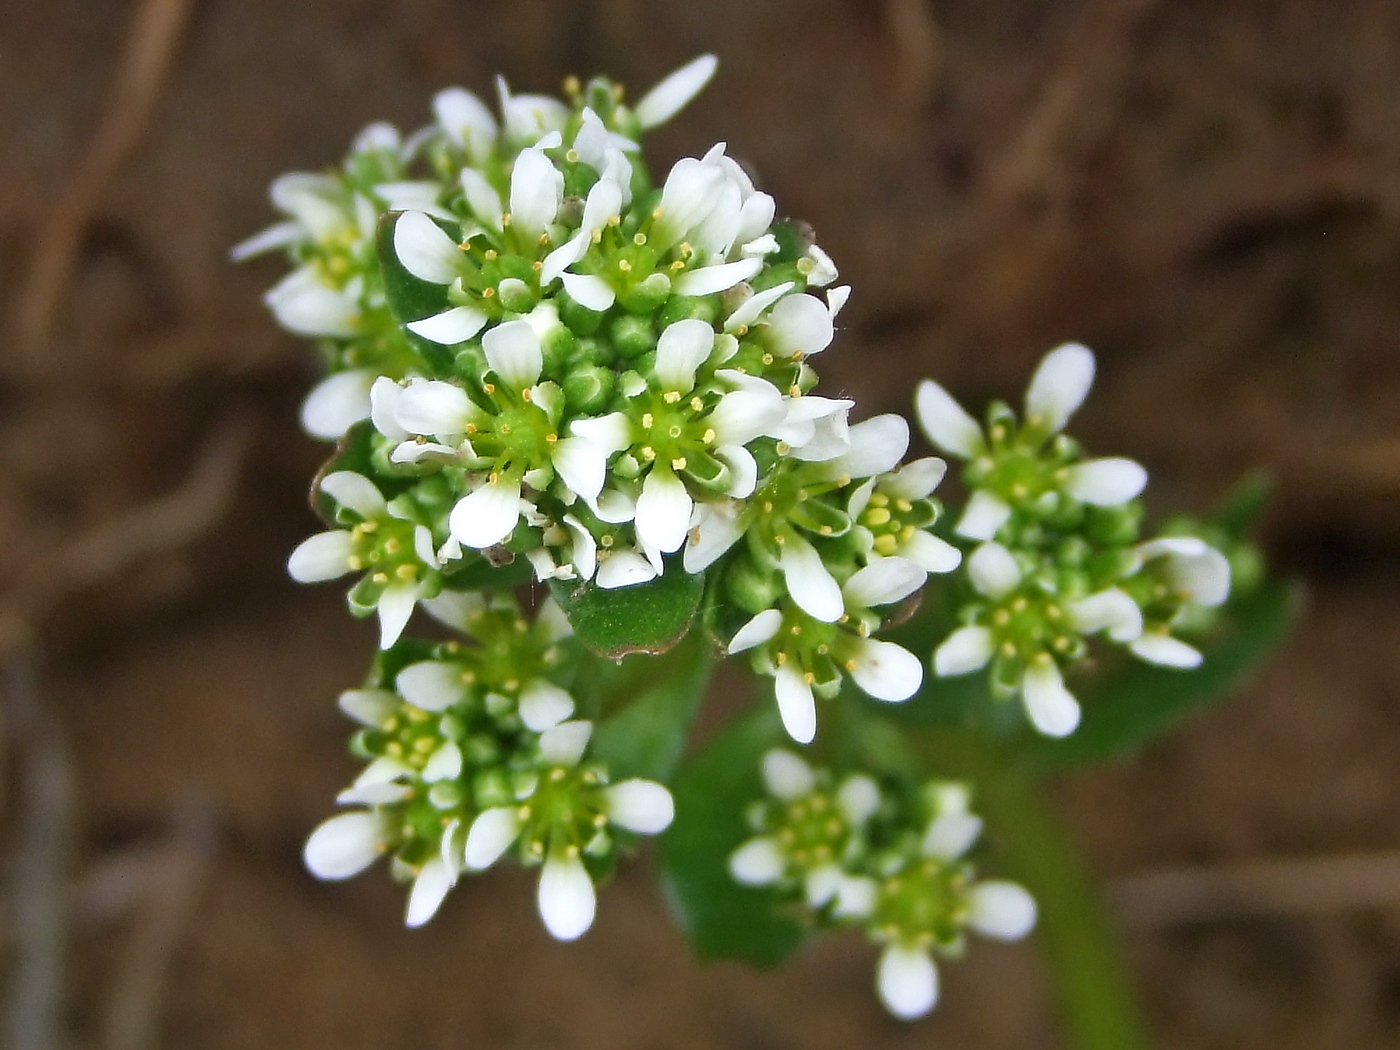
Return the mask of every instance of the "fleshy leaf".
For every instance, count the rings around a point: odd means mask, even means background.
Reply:
[[[556,580],[551,583],[552,594],[572,624],[579,639],[594,653],[614,659],[636,652],[657,654],[665,652],[679,642],[692,623],[703,593],[704,574],[686,574],[677,559],[669,562],[663,575],[647,583],[611,589],[600,588],[596,584]]]
[[[740,885],[729,872],[729,857],[752,833],[743,820],[747,805],[764,794],[760,773],[761,756],[769,748],[787,739],[772,704],[763,704],[731,725],[683,767],[672,787],[676,808],[675,820],[659,841],[662,870],[680,923],[697,954],[706,959],[733,958],[761,966],[775,966],[796,949],[804,937],[804,927],[777,908],[771,892]]]
[[[630,694],[615,714],[598,723],[593,739],[593,752],[608,763],[610,778],[615,782],[635,776],[663,782],[670,779],[681,756],[693,716],[708,683],[712,664],[698,631],[658,660],[637,656],[651,673],[649,686]],[[614,704],[622,697],[609,697]]]
[[[1228,695],[1281,642],[1298,615],[1301,593],[1296,583],[1271,583],[1227,607],[1220,623],[1198,644],[1206,659],[1193,671],[1159,667],[1124,658],[1121,664],[1089,679],[1073,682],[1074,690],[1083,703],[1083,720],[1076,732],[1062,740],[1038,738],[1025,747],[1024,759],[1042,765],[1079,765],[1105,761],[1129,751],[1173,727],[1188,714]]]

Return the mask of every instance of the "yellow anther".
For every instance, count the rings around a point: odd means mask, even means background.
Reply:
[[[712,428],[707,428],[702,437],[702,441],[707,444],[713,443],[717,439],[716,431]]]
[[[647,242],[647,237],[645,233],[638,231],[633,237],[633,243],[639,246],[645,245]]]
[[[673,470],[680,471],[685,469],[687,465],[687,460],[684,456],[672,459],[671,464]]]
[[[667,391],[663,396],[664,401],[669,404],[675,404],[681,399],[682,395],[680,392],[674,391]]]
[[[482,290],[481,294],[483,298],[489,299],[494,297],[496,293],[495,288],[488,286]]]
[[[641,421],[642,428],[650,429],[654,424],[654,416],[649,412],[643,414]]]
[[[548,433],[545,438],[546,443],[551,444],[555,444],[558,440],[558,435],[555,433]]]
[[[357,555],[353,555],[348,558],[347,564],[352,571],[359,571],[363,569],[364,565],[363,559]]]
[[[865,515],[866,521],[869,525],[878,526],[888,523],[891,519],[891,513],[887,507],[879,506],[869,507]]]
[[[487,261],[494,261],[498,256],[497,251],[493,248],[488,248],[483,254],[483,258]]]
[[[408,563],[400,565],[394,573],[401,579],[406,580],[414,579],[417,574],[417,566]]]
[[[873,545],[876,552],[886,557],[894,555],[898,548],[898,540],[893,534],[885,533],[876,538]]]
[[[502,213],[502,226],[507,227],[511,225],[512,221],[512,215],[508,212]]]
[[[642,457],[649,462],[656,458],[656,450],[650,446],[644,446],[641,450]]]
[[[376,584],[381,585],[387,585],[390,579],[388,575],[382,571],[373,574],[372,581]]]
[[[632,269],[632,265],[630,261],[626,259],[621,259],[618,264],[618,269],[624,273],[630,273]]]

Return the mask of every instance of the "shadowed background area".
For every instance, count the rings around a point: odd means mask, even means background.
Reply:
[[[1300,1048],[1392,1046],[1400,1030],[1400,660],[1400,503],[1400,8],[1386,1],[1259,0],[1228,5],[1157,0],[598,0],[587,2],[10,0],[0,46],[0,270],[6,338],[0,364],[0,644],[3,649],[3,974],[8,1046],[30,1048],[646,1048],[1055,1047],[1055,1020],[1032,949],[981,944],[944,974],[944,1000],[931,1021],[908,1027],[885,1018],[871,992],[873,951],[855,937],[819,941],[778,974],[692,961],[642,858],[603,891],[597,927],[577,945],[553,944],[535,920],[532,878],[512,869],[463,882],[427,930],[402,929],[402,892],[378,869],[346,885],[319,885],[300,868],[300,844],[356,769],[333,698],[358,679],[374,645],[372,626],[347,620],[339,585],[300,589],[284,577],[285,555],[316,526],[303,494],[325,450],[298,431],[295,408],[318,374],[310,346],[276,328],[259,297],[284,270],[276,260],[230,266],[227,248],[272,220],[265,187],[280,172],[337,163],[357,129],[376,118],[419,127],[438,88],[457,83],[488,96],[497,70],[520,91],[555,91],[564,75],[609,72],[637,92],[700,51],[718,53],[721,73],[691,109],[647,140],[656,171],[723,138],[789,215],[808,219],[854,289],[836,344],[820,359],[824,392],[854,395],[861,415],[907,410],[916,379],[934,375],[968,404],[1017,395],[1042,352],[1070,337],[1097,349],[1101,379],[1075,427],[1094,452],[1130,455],[1149,465],[1154,514],[1210,508],[1249,467],[1265,465],[1278,481],[1264,542],[1276,565],[1310,584],[1304,625],[1248,690],[1127,763],[1063,781],[1058,799],[1114,897],[1162,1047]]]

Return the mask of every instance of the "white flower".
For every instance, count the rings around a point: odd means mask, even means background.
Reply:
[[[316,268],[306,266],[294,270],[264,295],[264,300],[282,326],[291,332],[314,337],[344,338],[357,334],[360,314],[358,281],[341,288],[330,285]]]
[[[434,916],[456,880],[456,875],[440,855],[428,859],[419,870],[414,880],[407,904],[405,923],[410,929],[422,926]]]
[[[995,649],[995,639],[990,629],[979,625],[971,625],[957,629],[944,640],[935,651],[933,661],[935,673],[940,677],[949,677],[970,673],[984,668],[990,661]]]
[[[970,811],[970,797],[966,787],[958,782],[939,785],[937,792],[937,813],[926,829],[920,847],[923,857],[952,863],[963,857],[980,836],[983,828],[983,821]]]
[[[1230,562],[1222,553],[1196,537],[1164,537],[1141,544],[1134,551],[1144,563],[1158,559],[1163,560],[1170,585],[1179,596],[1206,607],[1215,607],[1224,603],[1229,595],[1231,580]]]
[[[1079,704],[1065,686],[1058,665],[1049,654],[1041,653],[1030,661],[1024,673],[1021,684],[1022,698],[1027,715],[1036,729],[1047,736],[1062,737],[1069,735],[1078,726],[1081,714]]]
[[[575,850],[555,850],[545,860],[538,885],[537,898],[538,911],[548,932],[559,941],[570,941],[578,938],[590,928],[596,913],[596,893],[592,881]]]
[[[455,241],[428,215],[419,211],[408,211],[400,215],[394,225],[393,242],[396,258],[410,274],[426,282],[444,285],[450,284],[458,278],[461,252]]]
[[[895,643],[867,638],[858,638],[852,644],[849,655],[851,676],[858,686],[872,698],[889,702],[900,702],[908,699],[916,693],[922,683],[922,664],[919,658]]]
[[[1067,343],[1047,353],[1040,363],[1029,384],[1025,398],[1026,423],[1050,433],[1059,433],[1085,399],[1092,385],[1095,373],[1094,354],[1082,344]]]
[[[440,91],[433,99],[433,110],[439,126],[446,137],[464,150],[471,161],[479,163],[489,155],[495,146],[498,133],[497,123],[487,106],[474,93],[455,87]]]
[[[538,149],[524,149],[516,158],[510,183],[510,213],[513,226],[532,241],[537,240],[554,220],[562,200],[564,180],[563,175],[544,152]]]

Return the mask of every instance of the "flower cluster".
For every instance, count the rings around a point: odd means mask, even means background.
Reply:
[[[349,599],[355,613],[379,612],[382,648],[398,639],[418,602],[470,587],[480,571],[523,558],[538,579],[609,589],[645,585],[668,571],[719,577],[724,614],[713,628],[773,679],[780,710],[794,740],[810,743],[816,732],[816,697],[832,697],[848,674],[870,696],[895,703],[913,695],[923,679],[920,658],[871,634],[934,573],[951,572],[962,553],[930,532],[940,510],[930,495],[946,469],[936,457],[900,465],[909,441],[907,424],[896,415],[849,423],[853,401],[816,395],[811,358],[828,347],[848,291],[804,224],[776,218],[776,206],[721,145],[676,163],[654,188],[635,139],[682,107],[710,77],[715,61],[706,56],[679,70],[630,109],[607,80],[568,85],[568,101],[513,94],[500,83],[500,120],[470,92],[449,88],[434,100],[435,123],[404,140],[383,125],[365,131],[339,173],[288,175],[273,185],[273,202],[291,217],[239,248],[238,256],[285,246],[298,266],[267,298],[284,326],[322,339],[332,375],[313,391],[302,413],[309,431],[356,445],[360,456],[319,481],[335,527],[308,540],[291,556],[290,573],[307,583],[360,572]]]
[[[974,546],[965,564],[972,593],[959,614],[963,624],[934,651],[933,666],[939,676],[961,675],[991,666],[991,687],[998,697],[1020,695],[1032,726],[1048,736],[1066,736],[1080,723],[1080,706],[1065,684],[1062,670],[1085,657],[1088,636],[1103,634],[1144,660],[1169,667],[1192,668],[1201,662],[1201,653],[1169,632],[1195,608],[1222,605],[1230,591],[1230,566],[1225,556],[1197,536],[1168,536],[1141,542],[1139,495],[1148,480],[1142,466],[1125,458],[1085,459],[1079,445],[1062,430],[1088,394],[1096,368],[1092,352],[1079,344],[1065,344],[1045,356],[1028,387],[1022,421],[1004,403],[991,405],[985,429],[938,384],[927,380],[918,388],[916,406],[922,429],[937,447],[966,462],[962,478],[970,491],[967,507],[952,531]]]
[[[541,867],[538,896],[539,912],[550,934],[571,941],[590,928],[595,910],[594,878],[606,874],[615,858],[618,833],[656,834],[670,823],[674,810],[668,789],[654,782],[635,778],[610,785],[606,765],[586,758],[592,723],[574,718],[574,698],[555,681],[567,667],[570,629],[556,606],[546,601],[532,623],[510,599],[451,593],[427,603],[433,613],[477,642],[473,645],[447,642],[428,651],[367,688],[342,693],[341,710],[363,725],[352,746],[369,764],[337,801],[358,808],[329,819],[312,834],[305,847],[306,866],[319,877],[338,880],[359,873],[383,853],[391,853],[395,877],[412,882],[406,923],[416,927],[431,918],[462,873],[486,869],[514,844],[521,864]]]
[[[931,781],[912,799],[881,789],[874,779],[858,772],[839,779],[828,769],[815,769],[792,752],[772,749],[762,759],[762,777],[769,797],[753,803],[748,820],[755,834],[730,855],[731,876],[744,885],[770,888],[799,907],[812,922],[826,926],[858,926],[883,947],[877,973],[877,990],[887,1009],[906,1020],[925,1015],[937,1003],[938,983],[933,952],[954,958],[963,953],[967,929],[998,939],[1013,940],[1026,936],[1036,921],[1036,903],[1019,884],[998,880],[979,880],[966,855],[979,838],[983,822],[969,810],[970,796],[963,784]]]

